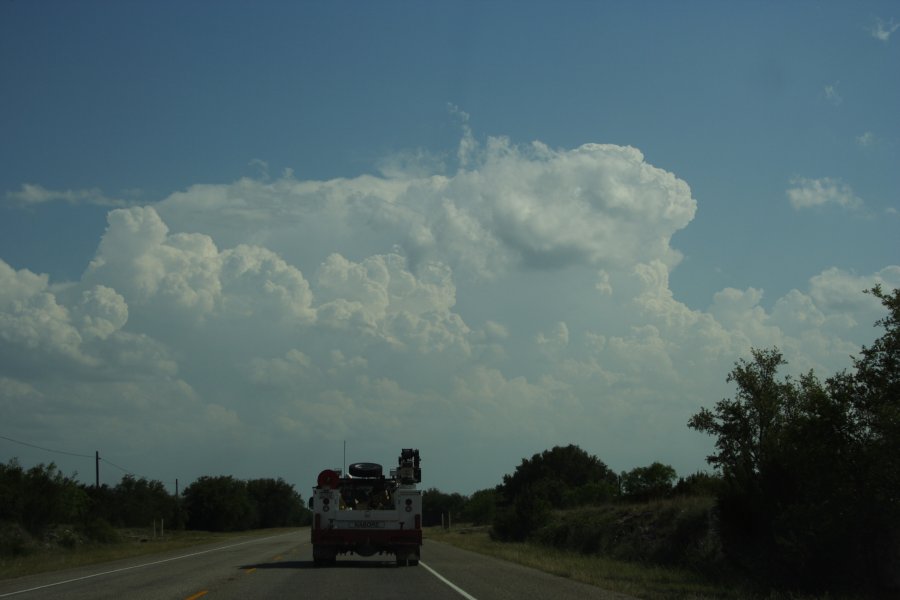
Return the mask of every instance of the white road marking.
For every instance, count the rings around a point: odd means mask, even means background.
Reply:
[[[468,600],[477,600],[477,599],[460,588],[441,575],[433,569],[429,567],[423,562],[419,561],[419,566],[423,567],[444,583],[459,594]]]
[[[275,535],[263,538],[255,538],[247,541],[202,551],[180,556],[122,568],[93,574],[58,582],[21,590],[0,594],[0,598],[7,597],[75,582],[93,578],[165,563],[201,555],[248,544],[250,543],[268,540],[289,535],[297,535],[293,533]]]

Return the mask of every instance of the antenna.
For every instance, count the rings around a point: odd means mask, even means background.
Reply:
[[[346,474],[346,440],[344,440],[343,445],[343,459],[342,470],[342,474]]]

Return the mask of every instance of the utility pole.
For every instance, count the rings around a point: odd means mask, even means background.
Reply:
[[[99,451],[95,451],[95,488],[99,490],[100,480],[100,469],[99,464],[100,462]]]

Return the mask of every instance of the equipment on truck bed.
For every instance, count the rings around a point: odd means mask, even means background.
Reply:
[[[422,541],[421,517],[422,509],[422,492],[415,487],[421,480],[420,456],[418,449],[403,449],[398,459],[398,468],[390,470],[390,476],[385,478],[381,464],[362,462],[349,465],[347,477],[339,470],[325,469],[319,475],[308,505],[314,514],[311,535],[315,565],[333,564],[338,554],[355,553],[361,556],[371,556],[377,554],[394,554],[398,565],[418,566]]]

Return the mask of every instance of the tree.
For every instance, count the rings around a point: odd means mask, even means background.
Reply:
[[[831,584],[857,588],[874,585],[900,585],[896,575],[900,570],[900,449],[900,327],[900,290],[887,295],[877,286],[868,292],[879,298],[890,314],[877,322],[886,332],[870,347],[863,347],[853,372],[841,372],[821,383],[811,371],[795,381],[788,377],[778,380],[777,370],[786,363],[778,350],[752,350],[753,361],[740,360],[727,379],[737,385],[736,398],[719,401],[713,410],[704,408],[689,420],[689,427],[716,437],[716,451],[707,460],[723,474],[718,499],[724,548],[737,564],[758,574],[763,573],[781,582],[813,588]]]
[[[424,491],[422,496],[423,510],[423,525],[428,526],[440,525],[448,520],[460,520],[466,501],[465,497],[458,493],[447,494],[442,492],[435,488],[429,488]]]
[[[557,446],[540,454],[533,455],[531,459],[524,459],[512,475],[505,475],[502,484],[497,488],[498,506],[493,525],[493,534],[500,539],[524,539],[533,531],[545,524],[552,510],[599,502],[611,498],[617,491],[617,477],[601,460],[574,445],[563,447]]]
[[[879,299],[889,313],[874,325],[884,328],[884,332],[871,346],[862,348],[860,357],[854,361],[855,372],[850,376],[842,373],[830,382],[833,388],[841,393],[843,402],[852,409],[854,461],[850,468],[859,490],[857,510],[860,517],[857,532],[864,542],[855,542],[859,552],[856,560],[866,576],[900,588],[900,288],[887,293],[877,284],[869,293]]]
[[[709,463],[722,471],[727,481],[751,481],[762,471],[777,443],[778,426],[784,415],[784,409],[793,390],[790,380],[779,382],[776,378],[778,368],[786,363],[778,349],[762,350],[753,349],[753,362],[741,359],[727,378],[728,383],[736,383],[738,388],[737,396],[734,400],[724,399],[717,403],[714,411],[704,408],[689,420],[689,427],[716,437],[717,452],[707,457]]]
[[[489,488],[474,492],[468,499],[464,505],[462,517],[464,521],[477,525],[482,525],[489,524],[494,520],[496,505],[496,498],[497,494],[495,488]]]
[[[293,485],[286,483],[282,478],[274,479],[264,479],[248,480],[247,485],[247,492],[251,502],[255,505],[255,512],[257,519],[253,526],[261,528],[280,527],[303,524],[306,511],[300,496],[294,489]]]
[[[673,493],[677,495],[688,496],[704,496],[709,497],[716,496],[719,492],[722,481],[720,475],[699,471],[685,477],[679,478],[678,482],[674,485]]]
[[[174,526],[176,511],[176,499],[169,494],[162,482],[143,478],[136,478],[131,475],[125,475],[113,491],[114,504],[110,507],[112,512],[107,516],[107,520],[122,526],[135,527],[144,527],[158,520],[165,520],[170,527]]]
[[[188,515],[188,527],[191,529],[213,531],[236,531],[250,529],[257,519],[247,489],[247,484],[230,476],[203,476],[183,490],[185,505]]]
[[[88,509],[88,497],[73,479],[62,474],[54,463],[37,465],[27,470],[23,469],[16,460],[12,459],[5,465],[0,465],[0,521],[19,523],[32,535],[42,535],[49,527],[60,524],[73,525],[80,524]]]
[[[673,484],[677,476],[676,472],[673,467],[657,462],[645,467],[639,467],[621,475],[623,494],[631,500],[643,501],[663,498],[669,495],[673,489]]]
[[[555,496],[555,503],[570,506],[589,502],[593,499],[580,497],[575,491],[593,484],[602,484],[596,491],[596,500],[606,499],[617,485],[616,475],[598,458],[586,452],[577,446],[571,444],[565,447],[557,446],[540,454],[533,455],[531,459],[524,459],[512,475],[504,475],[501,491],[506,498],[515,498],[527,490],[533,493],[537,487],[547,488],[547,493]]]

